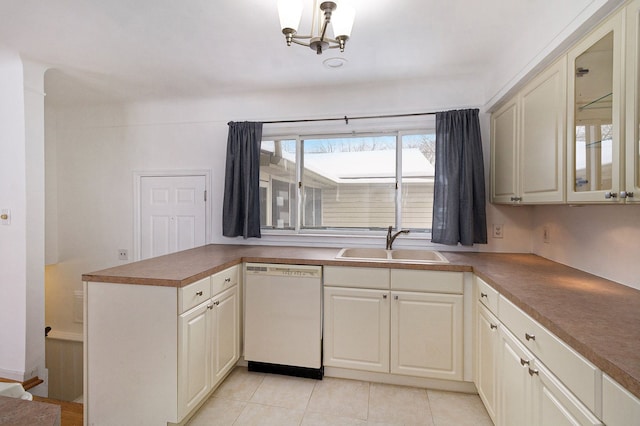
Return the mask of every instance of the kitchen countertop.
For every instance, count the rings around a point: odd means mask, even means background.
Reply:
[[[532,317],[640,399],[640,291],[531,254],[443,252],[450,264],[425,264],[343,260],[334,259],[340,249],[327,248],[232,245],[208,245],[197,248],[86,274],[82,278],[86,281],[181,287],[241,262],[265,262],[274,263],[422,269],[473,272]]]
[[[60,406],[52,404],[40,402],[24,400],[0,396],[0,425],[25,426],[59,426],[61,423],[61,410]]]

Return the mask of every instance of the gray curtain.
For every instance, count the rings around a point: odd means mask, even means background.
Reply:
[[[432,242],[453,245],[472,245],[476,243],[487,244],[484,167],[482,145],[478,115],[478,109],[463,110],[440,112],[436,114],[436,155],[432,233]]]
[[[223,235],[229,237],[243,236],[245,239],[251,237],[261,237],[260,228],[259,172],[260,166],[260,151],[263,125],[259,122],[228,122],[229,129],[227,147],[223,210]]]

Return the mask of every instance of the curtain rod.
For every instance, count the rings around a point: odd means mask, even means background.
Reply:
[[[349,117],[345,115],[343,118],[330,118],[308,119],[284,120],[268,121],[264,121],[263,124],[273,124],[294,123],[309,122],[332,121],[345,121],[345,124],[349,124],[349,120],[370,119],[391,118],[418,116],[435,115],[435,112],[423,112],[421,113],[398,114],[388,115],[366,116],[361,116]]]

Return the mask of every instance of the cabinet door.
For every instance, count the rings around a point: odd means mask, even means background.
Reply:
[[[532,370],[531,379],[533,380],[534,424],[539,425],[569,426],[588,425],[596,426],[602,424],[565,386],[542,365],[537,364]]]
[[[497,376],[496,366],[498,361],[499,337],[498,330],[499,322],[482,303],[477,302],[476,345],[476,385],[479,395],[483,402],[487,411],[495,424],[496,421]]]
[[[210,301],[207,301],[179,316],[178,345],[178,408],[179,418],[182,418],[193,409],[210,390],[210,367],[211,363],[210,356],[210,323],[209,319]]]
[[[604,203],[619,202],[618,194],[623,175],[621,135],[623,126],[622,101],[622,47],[621,20],[622,14],[618,13],[605,22],[574,47],[568,54],[568,107],[567,201],[572,202],[599,202]]]
[[[352,289],[347,288],[324,287],[324,366],[339,367],[378,372],[389,372],[389,292],[382,290]]]
[[[463,364],[462,295],[406,292],[392,292],[391,317],[391,373],[451,380],[462,380]]]
[[[240,331],[239,322],[239,306],[238,289],[237,285],[217,295],[212,298],[213,308],[211,312],[212,347],[211,348],[212,358],[211,385],[214,386],[231,370],[239,358]]]
[[[640,87],[640,0],[635,0],[626,7],[626,31],[627,52],[626,57],[626,113],[625,117],[626,123],[625,151],[626,165],[626,176],[624,190],[620,195],[627,203],[640,202]]]
[[[514,98],[493,114],[491,118],[491,192],[492,203],[513,203],[518,201],[518,180],[517,159],[518,153],[517,148],[518,136],[517,119],[518,115],[517,100],[518,99]]]
[[[521,345],[513,335],[507,331],[505,327],[500,327],[500,345],[497,369],[498,373],[498,416],[497,422],[498,426],[527,425],[533,424],[532,381],[528,372],[534,358],[532,354]]]
[[[522,204],[549,203],[562,203],[565,198],[565,175],[566,95],[566,58],[565,56],[537,77],[522,90],[520,97],[521,118],[520,127],[521,134],[519,151],[520,181],[520,195]]]

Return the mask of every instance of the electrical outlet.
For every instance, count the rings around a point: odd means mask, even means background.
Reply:
[[[493,238],[503,239],[504,228],[503,224],[493,224]]]
[[[546,243],[550,243],[550,237],[551,239],[549,227],[545,226],[543,228],[543,242]]]
[[[126,249],[118,249],[118,259],[121,260],[128,260],[128,250]]]

